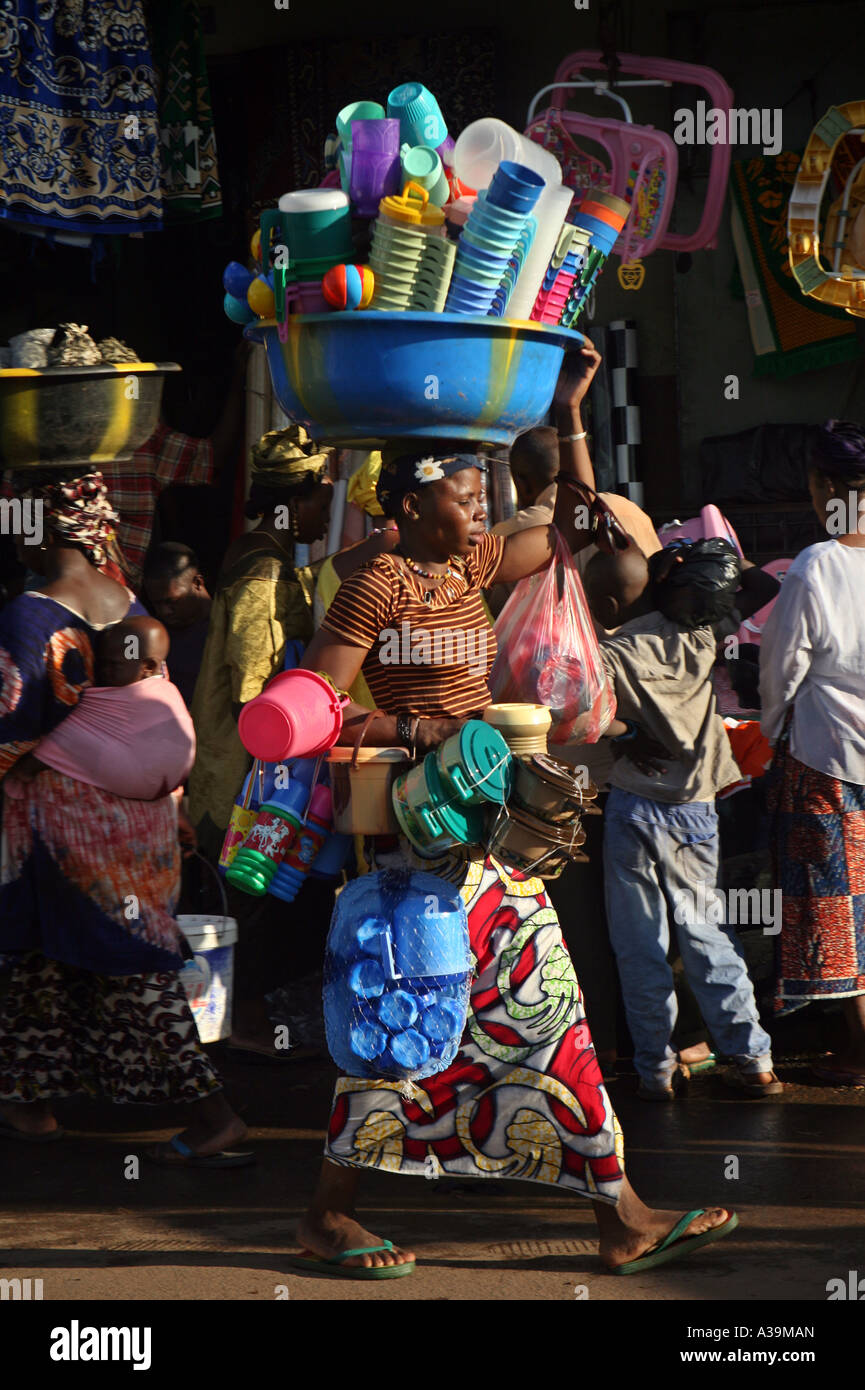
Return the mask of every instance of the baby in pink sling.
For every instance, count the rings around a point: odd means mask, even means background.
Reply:
[[[27,755],[14,766],[14,778],[28,782],[46,767],[124,798],[154,801],[174,791],[187,778],[195,756],[195,737],[192,722],[179,690],[161,674],[170,643],[165,627],[151,617],[129,618],[105,630],[98,643],[95,685],[85,690],[72,712]]]

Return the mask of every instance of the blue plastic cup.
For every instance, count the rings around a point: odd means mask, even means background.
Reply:
[[[453,293],[468,303],[487,301],[491,299],[495,291],[496,283],[486,284],[478,280],[473,279],[460,273],[456,273],[452,276],[450,288]]]
[[[390,1036],[388,1040],[389,1052],[399,1067],[413,1071],[424,1065],[430,1058],[430,1047],[428,1039],[415,1029],[409,1029],[398,1034]]]
[[[488,273],[502,273],[511,259],[507,254],[487,251],[471,242],[467,242],[464,236],[457,257],[455,265],[466,264],[474,268],[482,269]]]
[[[448,131],[437,100],[422,83],[409,82],[399,85],[390,92],[387,102],[388,117],[398,119],[400,123],[401,140],[412,146],[427,146],[435,150],[448,139]]]
[[[380,1027],[373,1023],[364,1021],[350,1028],[349,1041],[352,1052],[364,1060],[370,1061],[380,1056],[384,1051],[388,1040],[386,1032]]]
[[[590,215],[580,213],[578,222],[574,224],[590,233],[592,240],[592,247],[597,247],[609,253],[621,234],[606,223]]]
[[[365,999],[377,998],[383,994],[385,982],[384,970],[377,960],[371,959],[364,959],[354,964],[349,971],[349,986],[353,993],[359,997]]]
[[[453,1037],[459,1038],[464,1020],[464,1012],[459,1002],[452,999],[444,998],[424,1010],[421,1016],[419,1026],[424,1035],[432,1042],[443,1043]]]
[[[457,294],[449,294],[445,307],[445,312],[474,316],[487,316],[492,302],[492,294],[483,300],[477,301],[465,300]]]
[[[377,1011],[379,1020],[388,1031],[395,1033],[401,1032],[413,1025],[417,1019],[423,1002],[416,996],[404,990],[397,989],[387,993],[378,1000]]]
[[[500,164],[487,191],[486,204],[503,208],[511,211],[529,213],[534,207],[545,185],[544,179],[532,169],[509,160],[504,160]]]

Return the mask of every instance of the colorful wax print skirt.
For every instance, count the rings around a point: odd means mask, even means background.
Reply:
[[[200,1043],[186,996],[176,973],[107,978],[32,953],[19,958],[11,971],[0,976],[0,1101],[28,1103],[81,1094],[127,1103],[195,1102],[220,1089],[222,1085]]]
[[[616,1204],[624,1177],[622,1134],[605,1089],[586,1020],[581,993],[556,915],[539,879],[508,871],[491,856],[483,860],[462,860],[447,873],[438,859],[424,867],[461,884],[475,966],[467,1025],[459,1053],[449,1069],[416,1084],[341,1077],[337,1083],[325,1152],[336,1163],[416,1175],[519,1178],[551,1184]]]
[[[776,885],[782,892],[782,928],[776,942],[777,983],[774,1007],[777,1014],[786,1014],[812,1001],[854,996],[865,993],[865,787],[813,770],[792,756],[784,738],[771,775],[769,802],[773,818],[773,852]]]
[[[124,798],[51,770],[42,773],[15,795],[8,786],[3,801],[0,883],[0,963],[30,950],[98,974],[119,976],[182,968],[184,960],[183,938],[174,916],[180,873],[176,807],[170,795],[151,801]]]

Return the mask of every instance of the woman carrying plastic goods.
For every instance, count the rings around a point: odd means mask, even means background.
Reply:
[[[461,1177],[521,1177],[562,1187],[591,1199],[599,1225],[601,1258],[609,1268],[627,1274],[664,1262],[732,1231],[738,1219],[721,1208],[680,1213],[651,1210],[639,1200],[624,1174],[621,1132],[602,1082],[575,977],[556,918],[540,881],[511,873],[479,851],[414,862],[401,841],[405,861],[461,884],[477,966],[466,1034],[458,1057],[448,1070],[418,1085],[412,1100],[402,1099],[402,1084],[339,1078],[336,1089],[322,1173],[311,1207],[297,1228],[303,1251],[291,1265],[354,1278],[387,1278],[412,1272],[414,1256],[363,1228],[353,1217],[360,1168],[376,1167],[421,1176],[431,1170]],[[377,489],[383,507],[399,522],[400,546],[390,555],[382,555],[345,579],[304,659],[304,667],[325,671],[339,689],[348,689],[361,667],[383,717],[371,723],[368,738],[379,745],[412,745],[419,755],[435,747],[491,702],[487,681],[496,641],[483,612],[480,589],[495,579],[511,582],[547,567],[555,551],[555,531],[544,525],[504,539],[485,532],[484,478],[475,455],[433,445],[385,464]],[[463,631],[466,665],[388,665],[378,660],[380,635],[407,622],[414,628]],[[572,378],[574,417],[600,358],[590,349],[583,352],[583,375]],[[561,486],[555,523],[573,545],[573,497]],[[349,704],[341,740],[351,744],[369,711]],[[562,466],[575,471],[571,441],[565,440]],[[483,666],[467,655],[486,642]]]
[[[0,1138],[43,1144],[63,1137],[50,1105],[57,1098],[84,1093],[131,1104],[183,1103],[189,1119],[182,1133],[149,1155],[182,1166],[239,1166],[252,1161],[252,1154],[225,1152],[246,1136],[246,1126],[227,1103],[219,1080],[202,1048],[178,972],[184,964],[182,937],[174,917],[180,862],[176,808],[170,794],[151,801],[128,799],[50,769],[12,790],[17,762],[72,711],[93,679],[95,635],[144,610],[127,590],[114,538],[116,522],[100,472],[37,485],[31,492],[44,506],[45,540],[21,556],[45,579],[41,589],[17,596],[0,614],[0,788],[6,857],[0,893]]]
[[[849,1035],[846,1049],[812,1070],[832,1085],[865,1086],[865,721],[865,429],[856,424],[831,421],[817,434],[808,484],[815,511],[832,538],[804,549],[790,568],[763,632],[760,658],[761,726],[769,741],[776,745],[775,784],[772,796],[776,882],[782,893],[782,928],[777,940],[776,1013],[785,1014],[816,1000],[842,999]]]

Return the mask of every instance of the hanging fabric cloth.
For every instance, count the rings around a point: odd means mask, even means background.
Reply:
[[[162,218],[155,79],[141,0],[18,0],[3,0],[0,34],[0,218],[83,233],[124,233],[161,228]]]
[[[217,160],[216,144],[200,14],[195,0],[176,0],[170,5],[159,3],[148,6],[154,64],[157,72],[159,127],[165,219],[167,224],[218,217],[222,212],[222,199]]]

